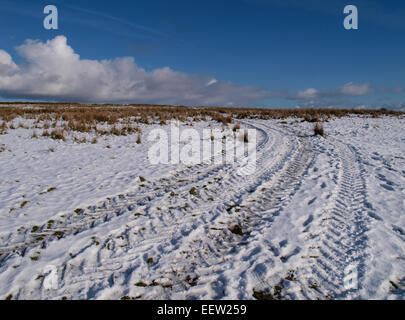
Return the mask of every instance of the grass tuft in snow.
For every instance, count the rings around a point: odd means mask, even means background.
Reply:
[[[274,300],[274,298],[272,294],[265,291],[259,291],[253,290],[253,295],[252,295],[255,299],[260,300]]]
[[[244,234],[240,226],[239,225],[235,225],[231,227],[230,226],[229,231],[232,232],[234,234],[241,236],[245,235]]]
[[[324,129],[322,123],[318,122],[314,125],[314,135],[317,136],[317,135],[324,136]]]
[[[191,195],[196,196],[197,196],[196,188],[194,187],[192,187],[189,192]]]

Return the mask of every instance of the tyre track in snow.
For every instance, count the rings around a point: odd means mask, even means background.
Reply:
[[[227,164],[212,164],[208,162],[202,162],[202,163],[177,171],[169,177],[160,179],[150,183],[143,181],[144,187],[138,187],[137,190],[111,197],[99,204],[80,210],[80,212],[73,212],[60,214],[53,219],[38,226],[36,231],[32,232],[32,226],[24,226],[24,230],[1,235],[3,240],[8,245],[4,246],[0,246],[0,267],[10,254],[14,253],[21,256],[25,256],[26,250],[38,246],[46,247],[47,242],[64,237],[77,234],[105,223],[109,222],[116,217],[125,214],[133,212],[137,207],[141,207],[159,199],[163,199],[167,197],[168,192],[182,193],[188,192],[192,183],[198,181],[205,181],[217,176],[223,169],[233,170],[232,165]],[[262,133],[263,139],[257,147],[257,152],[265,147],[269,140],[267,133],[260,128],[254,127]],[[214,155],[211,160],[214,163]],[[193,180],[189,179],[193,176]]]
[[[291,157],[301,153],[300,145],[294,136],[289,135],[290,142],[295,142],[296,144],[291,145],[284,154],[280,153],[275,156],[278,146],[275,142],[284,144],[286,133],[279,133],[279,128],[271,128],[272,134],[279,139],[273,139],[270,144],[267,137],[258,148],[258,152],[262,155],[258,160],[258,169],[253,176],[249,177],[250,185],[244,185],[245,179],[239,175],[235,173],[237,168],[227,168],[228,180],[225,184],[227,186],[233,186],[239,182],[241,186],[232,191],[233,195],[228,197],[224,205],[224,198],[219,198],[214,202],[205,207],[201,207],[201,201],[190,202],[190,211],[195,213],[197,217],[194,221],[188,217],[179,215],[177,219],[182,218],[181,222],[187,224],[184,219],[191,221],[191,229],[184,228],[180,229],[173,222],[171,227],[162,223],[159,228],[154,229],[154,236],[146,235],[143,239],[131,241],[132,249],[126,250],[120,254],[113,255],[103,261],[98,256],[96,265],[89,263],[76,275],[70,279],[61,279],[64,283],[64,292],[71,292],[73,295],[74,288],[81,282],[84,284],[94,277],[100,280],[110,278],[113,273],[125,269],[131,269],[132,272],[134,268],[129,261],[135,261],[152,247],[157,246],[164,251],[165,245],[161,241],[172,242],[174,238],[179,238],[174,241],[180,244],[174,244],[174,255],[178,252],[193,239],[195,234],[197,234],[206,227],[207,222],[215,221],[225,210],[228,201],[232,204],[249,194],[248,190],[256,190],[265,181],[276,175],[286,162],[289,162]],[[278,159],[271,168],[267,168],[265,163],[274,158]],[[111,239],[107,239],[100,247],[99,251],[105,249]],[[224,190],[222,186],[219,190],[214,188],[212,192],[222,194]],[[185,278],[180,280],[177,283],[184,283]],[[184,273],[180,271],[186,278],[189,272]],[[197,215],[205,213],[200,219]],[[171,283],[171,292],[175,284]],[[208,208],[210,208],[208,214],[209,218],[206,217]],[[166,201],[164,198],[156,201],[161,201]],[[121,261],[128,262],[124,265]],[[226,246],[230,246],[229,240]],[[72,286],[72,290],[67,289]],[[151,280],[155,281],[156,277]]]
[[[198,165],[187,171],[182,174],[176,174],[175,177],[190,176],[194,178],[190,180],[181,180],[185,184],[179,187],[178,180],[171,179],[171,184],[164,184],[165,191],[159,194],[154,197],[142,195],[140,201],[138,197],[135,204],[134,199],[130,196],[119,196],[105,202],[100,206],[89,208],[84,212],[80,212],[79,217],[80,223],[70,223],[70,230],[65,227],[64,229],[42,230],[46,232],[37,233],[36,236],[49,237],[42,240],[42,247],[45,248],[49,243],[48,241],[53,239],[52,235],[59,231],[64,232],[63,238],[58,241],[65,241],[70,233],[74,240],[75,236],[92,228],[96,229],[106,223],[110,223],[114,220],[129,212],[133,213],[138,206],[146,203],[150,205],[164,199],[168,191],[188,191],[189,185],[206,180],[224,170],[228,173],[235,170],[232,166],[226,165],[219,165],[208,167],[207,171],[200,175],[202,165]],[[5,252],[19,254],[25,256],[25,249],[34,247],[39,243],[25,243],[16,246],[2,249],[4,254]],[[162,233],[164,239],[171,232],[162,232],[168,226],[163,226],[162,230],[156,230],[155,235],[158,235],[153,239],[143,239],[136,241],[140,244],[146,240],[157,243],[162,240]],[[268,134],[260,128],[255,128],[263,133],[264,138],[257,147],[257,151],[259,152],[266,148],[273,147],[269,142]],[[93,246],[86,244],[85,248],[78,251],[82,252]],[[89,214],[87,219],[86,211],[93,210],[93,215]],[[101,221],[96,221],[95,217],[102,217]],[[158,181],[166,181],[169,179],[162,179]],[[197,172],[193,177],[193,172]],[[156,183],[152,187],[156,188]],[[91,220],[89,224],[86,220]],[[68,242],[72,243],[72,238]],[[103,247],[107,244],[103,242]],[[74,215],[73,221],[76,219]],[[53,233],[45,233],[50,231]],[[113,260],[111,264],[115,263]]]
[[[300,186],[304,175],[314,158],[310,144],[302,138],[295,138],[297,143],[296,148],[291,148],[292,152],[283,157],[281,161],[274,163],[273,167],[260,171],[259,180],[252,192],[242,194],[240,203],[251,203],[248,205],[240,207],[237,213],[223,215],[219,215],[207,225],[202,226],[207,238],[203,241],[198,238],[202,230],[198,230],[183,246],[180,256],[176,256],[173,262],[178,268],[177,274],[182,274],[172,287],[152,297],[160,299],[183,298],[188,289],[193,285],[186,282],[197,281],[197,277],[212,276],[212,267],[222,270],[216,276],[212,286],[217,286],[215,299],[220,299],[225,295],[226,285],[230,280],[223,273],[237,261],[233,261],[238,251],[253,252],[257,249],[249,245],[252,236],[256,233],[269,232],[271,228],[271,223],[281,212],[283,208]],[[242,237],[233,235],[228,228],[233,223],[237,223],[241,226],[244,233]],[[224,219],[226,222],[225,227],[216,229],[208,226],[220,226]],[[256,281],[264,282],[262,275],[256,273]],[[254,273],[252,270],[245,270],[241,273]],[[164,278],[171,277],[166,274]],[[230,262],[231,266],[225,266]]]
[[[305,139],[294,137],[295,142],[289,151],[272,164],[271,168],[267,168],[262,156],[270,156],[276,149],[273,145],[258,159],[259,167],[258,173],[251,177],[256,183],[234,189],[232,194],[205,205],[190,195],[186,198],[190,206],[188,212],[197,215],[195,219],[179,214],[167,215],[175,219],[187,219],[184,223],[191,225],[174,232],[179,225],[170,227],[170,218],[166,223],[161,212],[156,219],[162,224],[157,226],[152,237],[147,233],[143,239],[131,240],[127,230],[117,232],[125,235],[133,248],[103,258],[102,252],[110,244],[119,245],[110,238],[103,241],[98,251],[96,264],[86,263],[75,272],[67,268],[68,261],[60,268],[64,271],[62,277],[63,289],[53,295],[45,294],[45,298],[67,295],[78,298],[75,291],[79,285],[86,294],[85,298],[95,297],[98,291],[103,291],[106,287],[106,280],[112,286],[115,282],[114,277],[118,274],[126,274],[127,286],[133,286],[129,280],[132,273],[136,271],[148,251],[155,246],[159,247],[162,241],[171,235],[178,238],[174,251],[166,253],[175,265],[176,270],[169,268],[165,271],[152,266],[149,274],[145,274],[144,282],[151,284],[153,290],[143,295],[148,299],[161,299],[182,298],[203,278],[210,275],[212,266],[220,270],[231,266],[236,254],[254,252],[255,248],[249,246],[249,238],[261,232],[270,232],[272,223],[277,217],[301,185],[303,177],[314,158],[312,147]],[[343,284],[346,268],[351,265],[357,266],[359,272],[358,285],[361,289],[366,258],[368,216],[372,210],[368,203],[363,169],[356,150],[351,146],[332,138],[328,138],[335,148],[340,166],[338,185],[325,212],[321,231],[308,242],[306,262],[298,266],[298,281],[303,289],[296,297],[303,299],[326,298],[357,298],[359,290],[346,290]],[[222,170],[231,176],[220,188],[215,188],[203,195],[207,197],[220,193],[224,186],[230,186],[240,181],[235,172],[235,168],[221,167],[216,173]],[[220,271],[212,280],[217,299],[225,296],[226,286],[230,279]],[[259,288],[268,288],[267,278],[255,268],[239,275],[244,278],[248,274],[253,278]],[[232,234],[227,228],[232,223],[240,224],[244,233],[243,237]],[[203,180],[194,179],[181,190],[187,194],[190,185],[209,180],[214,174]],[[155,206],[168,200],[164,194],[162,197],[148,200]],[[198,243],[198,238],[202,231],[206,234],[207,241]],[[75,256],[85,253],[90,245],[80,250]],[[212,230],[211,226],[217,227],[226,222],[221,230]],[[266,140],[259,147],[265,151]],[[268,127],[267,130],[279,130],[274,127]],[[94,282],[94,286],[88,287],[88,282]],[[117,207],[122,207],[117,201]],[[164,245],[160,247],[165,252]]]
[[[319,298],[324,299],[332,298],[337,299],[358,299],[364,278],[368,245],[367,236],[369,217],[373,215],[373,210],[367,199],[367,191],[365,177],[365,170],[362,166],[360,156],[353,147],[333,138],[326,139],[332,144],[340,162],[340,169],[337,187],[323,215],[324,217],[320,223],[320,231],[314,235],[308,246],[308,256],[302,258],[310,261],[300,270],[298,279],[301,283],[302,290],[298,298],[307,299]],[[354,275],[353,271],[349,271],[352,266],[357,270],[357,285],[353,282],[344,282],[350,279],[350,274]]]
[[[153,212],[159,217],[155,218],[159,224],[152,234],[148,234],[143,238],[131,243],[133,249],[118,256],[108,260],[108,264],[112,265],[118,263],[123,260],[134,260],[143,255],[154,246],[159,246],[162,250],[168,245],[175,253],[180,250],[182,242],[188,241],[187,239],[192,238],[194,233],[195,229],[198,231],[201,226],[214,219],[219,213],[223,212],[227,202],[233,203],[233,196],[228,196],[226,201],[222,195],[224,192],[224,186],[212,189],[210,195],[221,194],[222,197],[218,197],[218,199],[208,205],[201,205],[202,199],[195,198],[187,193],[190,213],[187,214],[181,213],[174,218],[165,219],[170,221],[171,225],[165,224],[163,218],[168,213]],[[233,185],[237,185],[236,180],[240,182],[245,179],[236,173],[238,168],[230,166],[225,169],[225,179],[224,185],[228,186]],[[266,138],[258,147],[258,152],[262,152],[268,155],[272,154],[277,146],[274,141],[269,141],[266,133]],[[75,283],[71,285],[76,285],[78,281],[84,282],[95,273],[99,273],[100,266],[96,265],[92,265],[87,268],[88,272],[84,272],[80,280],[75,276]],[[241,185],[233,191],[232,195],[236,191],[243,194],[247,193],[248,187]],[[256,174],[266,171],[266,167],[261,167]],[[256,184],[256,175],[248,178]],[[159,205],[159,201],[167,202],[167,199],[160,199],[154,206]],[[97,277],[101,279],[107,277],[107,273],[105,276]],[[156,276],[149,283],[156,280]],[[186,226],[191,223],[190,229]],[[105,262],[101,264],[105,267]],[[203,213],[205,215],[200,217]]]

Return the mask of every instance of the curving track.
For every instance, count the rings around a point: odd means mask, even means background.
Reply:
[[[292,131],[264,122],[251,121],[244,123],[257,129],[261,135],[257,148],[257,168],[251,175],[242,176],[237,165],[212,165],[207,163],[191,167],[182,172],[176,172],[169,178],[145,182],[145,186],[123,195],[117,196],[78,212],[68,214],[51,223],[45,222],[34,235],[29,229],[23,232],[9,232],[7,247],[0,247],[0,274],[17,261],[21,264],[30,260],[34,252],[41,251],[41,255],[55,256],[55,266],[58,271],[59,289],[47,290],[44,286],[45,278],[27,280],[28,284],[22,284],[14,295],[18,299],[37,298],[47,299],[64,297],[80,299],[133,297],[147,299],[183,299],[197,297],[214,298],[251,298],[254,291],[271,292],[273,297],[310,298],[354,298],[357,291],[345,290],[342,285],[345,267],[356,265],[359,271],[359,288],[362,284],[362,271],[366,262],[367,230],[369,210],[364,175],[355,149],[335,139],[327,140],[335,151],[330,156],[339,169],[336,187],[322,211],[321,228],[307,241],[283,256],[267,238],[271,237],[275,222],[284,212],[308,177],[308,172],[321,152],[315,147],[313,137],[300,137]],[[286,287],[274,294],[275,283],[271,279],[278,274],[277,266],[290,270],[297,270],[296,278],[288,279],[301,289],[291,295]],[[19,268],[14,271],[16,280],[23,276]],[[301,252],[303,256],[299,259],[289,259]],[[237,225],[240,230],[231,232],[231,228]]]

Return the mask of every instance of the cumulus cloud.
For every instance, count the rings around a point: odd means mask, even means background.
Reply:
[[[282,99],[288,103],[292,101],[303,107],[313,107],[358,106],[365,103],[348,101],[347,98],[357,98],[368,94],[385,92],[394,93],[400,93],[405,92],[405,87],[372,88],[366,83],[356,83],[350,82],[338,88],[325,90],[310,88],[294,93],[290,93],[285,90],[272,91],[250,86],[243,86],[209,77],[198,76],[176,71],[168,67],[160,68],[148,71],[137,65],[133,57],[126,57],[109,60],[94,60],[82,59],[67,42],[67,38],[63,36],[58,36],[45,42],[29,40],[15,49],[18,55],[22,57],[22,62],[17,64],[8,52],[0,49],[0,96],[5,98],[89,102],[120,103],[144,103],[182,105],[251,106],[263,105],[265,101],[274,98]],[[388,107],[399,110],[404,108],[403,104],[396,104]]]
[[[332,89],[321,90],[313,88],[309,88],[298,92],[294,94],[288,95],[287,99],[297,101],[301,107],[312,108],[336,108],[341,107],[357,109],[376,109],[385,108],[391,110],[405,111],[405,106],[404,102],[387,103],[391,100],[392,96],[387,95],[382,97],[376,97],[373,102],[367,101],[367,103],[358,98],[360,97],[372,94],[390,93],[395,94],[405,92],[404,87],[399,86],[393,87],[372,87],[367,83],[356,83],[350,82],[338,88]]]
[[[368,84],[358,84],[350,82],[346,84],[339,88],[330,90],[318,90],[314,88],[309,88],[302,91],[298,91],[298,93],[290,97],[292,99],[299,99],[308,100],[326,98],[334,98],[349,97],[360,96],[372,93],[373,91]]]
[[[243,105],[256,104],[259,100],[273,97],[275,93],[258,88],[238,85],[210,78],[206,78],[175,71],[168,67],[147,71],[136,64],[133,57],[118,58],[113,60],[91,60],[83,59],[68,45],[66,36],[59,36],[45,42],[28,40],[22,45],[16,48],[17,53],[26,61],[17,65],[6,51],[0,50],[0,95],[9,98],[20,98],[92,102],[124,102],[170,104],[201,105]]]
[[[348,83],[341,88],[339,93],[343,94],[341,95],[352,96],[359,96],[371,93],[371,90],[369,84],[360,84]]]
[[[309,88],[303,91],[299,91],[297,94],[297,98],[302,99],[312,99],[317,97],[319,92],[314,88]]]
[[[18,70],[18,69],[17,65],[13,62],[11,57],[8,53],[3,50],[0,50],[0,74],[3,75],[7,75]]]

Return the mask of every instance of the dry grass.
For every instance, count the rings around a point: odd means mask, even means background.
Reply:
[[[249,139],[248,138],[248,133],[246,130],[244,133],[243,139],[244,143],[248,143]]]
[[[0,129],[0,134],[6,134],[7,132],[8,126],[6,121],[3,121],[1,126]]]
[[[241,129],[239,128],[241,128],[239,123],[235,124],[233,128],[233,132],[235,132],[239,130]]]
[[[87,143],[87,138],[85,137],[79,137],[75,135],[73,137],[74,142],[77,143],[81,144],[82,143]]]
[[[385,115],[396,116],[405,115],[401,112],[384,110],[315,109],[258,109],[214,107],[200,107],[196,108],[181,106],[155,105],[101,105],[66,103],[0,103],[0,117],[2,121],[0,128],[0,134],[6,134],[8,130],[16,129],[13,120],[19,119],[19,127],[30,128],[27,123],[31,123],[31,128],[42,129],[42,136],[58,140],[65,140],[67,135],[76,133],[85,134],[92,134],[99,137],[108,135],[123,136],[134,134],[138,134],[137,141],[141,141],[141,131],[138,124],[157,124],[164,125],[174,120],[189,124],[198,121],[213,120],[225,127],[234,123],[233,130],[236,131],[240,129],[240,125],[237,121],[241,119],[284,119],[292,117],[313,123],[328,121],[329,118],[356,115],[376,118]],[[74,140],[83,143],[84,138],[74,138]],[[23,123],[20,119],[33,120]]]
[[[66,141],[65,135],[63,130],[57,129],[55,129],[51,131],[50,136],[51,138],[55,140],[59,140]]]
[[[317,135],[324,136],[324,131],[323,124],[321,122],[317,122],[314,126],[314,133],[315,137]]]

